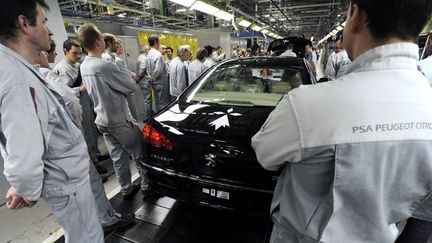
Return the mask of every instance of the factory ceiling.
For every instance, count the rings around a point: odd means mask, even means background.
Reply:
[[[133,26],[161,29],[183,30],[182,31],[222,27],[231,28],[233,32],[246,32],[251,30],[238,25],[238,19],[242,18],[281,36],[299,36],[304,35],[307,39],[313,36],[317,39],[324,36],[344,21],[349,1],[345,0],[223,0],[204,1],[233,15],[234,19],[230,21],[226,21],[182,5],[189,1],[177,0],[180,4],[170,0],[58,0],[62,12],[64,16],[121,23]]]

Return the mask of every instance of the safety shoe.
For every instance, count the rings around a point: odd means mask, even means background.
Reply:
[[[99,165],[95,165],[95,167],[97,171],[100,175],[108,173],[108,170],[105,168]]]
[[[143,196],[143,200],[145,200],[150,197],[154,194],[154,190],[150,189],[146,189],[148,190],[141,190]]]
[[[123,199],[126,200],[132,200],[137,192],[139,191],[140,187],[141,186],[137,184],[133,184],[132,187],[132,188],[131,192],[127,194],[123,194]]]
[[[115,217],[119,219],[118,220],[116,223],[110,225],[104,226],[103,227],[103,231],[106,232],[112,231],[129,225],[134,222],[133,221],[135,217],[135,214],[129,213],[125,213],[120,215],[120,217],[116,215]]]

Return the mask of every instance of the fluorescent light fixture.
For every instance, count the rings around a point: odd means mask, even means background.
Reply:
[[[267,31],[269,30],[263,29],[262,28],[261,33],[266,34],[270,31]]]
[[[247,28],[248,27],[252,24],[252,23],[242,18],[241,17],[238,21],[238,23],[239,25]]]
[[[217,8],[213,6],[202,1],[196,1],[191,7],[192,9],[200,11],[206,13],[210,15],[215,15],[220,9]]]
[[[275,34],[271,32],[266,35],[273,37]]]
[[[252,30],[257,31],[259,31],[263,28],[258,26],[259,25],[254,24],[251,26]]]
[[[342,23],[341,26],[344,27],[345,27],[346,23],[346,21]]]
[[[176,12],[185,12],[188,10],[185,8],[181,8],[183,9],[177,9]]]
[[[127,13],[120,13],[122,14],[118,14],[117,16],[122,18],[126,17]]]
[[[338,32],[335,28],[331,33],[334,35],[338,33]]]
[[[222,19],[226,21],[230,21],[232,20],[234,16],[231,14],[225,11],[221,10],[219,11],[214,15],[218,18]]]
[[[167,0],[173,2],[180,5],[187,7],[189,7],[197,0]]]
[[[338,26],[337,25],[336,30],[339,31],[343,30],[343,27],[342,26]]]

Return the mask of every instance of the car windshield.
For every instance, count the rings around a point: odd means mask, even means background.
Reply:
[[[214,71],[208,72],[206,76],[184,94],[188,102],[213,103],[224,105],[253,106],[275,106],[284,94],[301,85],[306,77],[304,69],[297,67],[249,67],[246,65],[235,65],[235,66],[219,68]]]

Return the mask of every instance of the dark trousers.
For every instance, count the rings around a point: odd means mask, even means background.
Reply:
[[[413,218],[409,218],[407,221],[406,225],[401,234],[394,243],[427,243],[429,238],[432,234],[432,222],[430,222]]]

